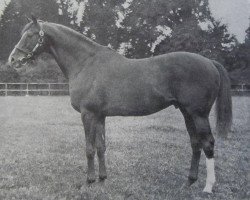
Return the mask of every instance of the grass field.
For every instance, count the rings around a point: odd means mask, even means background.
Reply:
[[[97,182],[89,186],[85,183],[86,177],[85,140],[80,115],[71,108],[69,97],[0,97],[0,117],[1,121],[0,138],[0,199],[94,199],[103,200],[112,199],[116,200],[125,199],[138,199],[142,200],[160,199],[175,200],[188,199],[220,199],[227,200],[250,199],[249,170],[250,154],[249,150],[250,140],[250,97],[233,97],[234,121],[232,132],[226,141],[216,141],[216,171],[217,181],[215,185],[213,194],[206,194],[202,192],[206,179],[205,157],[203,153],[200,165],[199,179],[191,188],[184,188],[182,184],[186,182],[190,165],[191,149],[187,132],[180,112],[172,107],[147,117],[118,117],[108,118],[106,123],[107,145],[106,155],[108,171],[108,179],[104,182]],[[214,126],[213,111],[211,117],[211,125]]]

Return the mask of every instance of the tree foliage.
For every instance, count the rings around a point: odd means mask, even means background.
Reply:
[[[63,24],[72,28],[82,33],[103,45],[109,46],[131,58],[141,58],[176,51],[186,51],[198,53],[212,59],[216,59],[227,67],[228,71],[233,71],[240,68],[244,69],[249,67],[250,32],[248,27],[245,43],[239,44],[235,36],[228,33],[227,26],[214,19],[210,12],[208,0],[120,0],[12,0],[5,9],[0,22],[0,60],[6,60],[11,50],[21,36],[19,34],[24,24],[26,24],[25,15],[29,16],[33,13],[43,20]],[[35,74],[36,68],[29,70],[22,77],[27,76],[27,79],[40,79],[53,80],[58,81],[57,76],[61,76],[58,71],[45,67],[46,64],[39,61],[33,65],[41,65],[43,70],[37,71],[38,73],[42,73],[41,77]],[[53,62],[47,61],[49,67]]]

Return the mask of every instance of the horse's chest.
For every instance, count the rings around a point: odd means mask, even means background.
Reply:
[[[73,82],[71,82],[70,85],[69,89],[70,93],[71,103],[74,108],[75,109],[80,112],[81,109],[84,108],[94,112],[97,112],[99,109],[100,111],[100,105],[102,104],[102,100],[100,97],[100,90],[98,93],[98,87],[97,89],[96,84],[94,81],[92,82],[78,81],[80,82],[75,81]]]

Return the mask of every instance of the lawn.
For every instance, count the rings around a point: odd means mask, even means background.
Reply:
[[[86,166],[84,133],[79,113],[75,112],[71,107],[69,97],[0,97],[0,118],[1,122],[0,137],[0,199],[84,199],[89,200],[94,199],[103,200],[138,199],[142,200],[160,199],[175,200],[186,199],[236,199],[249,199],[250,157],[249,147],[250,141],[250,97],[233,97],[234,121],[232,131],[226,141],[217,140],[215,150],[215,170],[217,178],[213,194],[206,194],[202,192],[206,178],[205,157],[202,153],[200,166],[199,179],[194,185],[189,188],[183,187],[187,179],[191,156],[191,149],[188,136],[181,113],[173,107],[164,110],[155,114],[144,117],[116,117],[108,118],[106,122],[107,148],[106,154],[108,174],[108,179],[104,182],[97,182],[89,186],[86,182]],[[214,128],[214,116],[211,112],[211,124]]]

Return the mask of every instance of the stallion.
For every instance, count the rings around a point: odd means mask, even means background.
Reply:
[[[27,61],[43,52],[51,53],[69,82],[69,90],[72,107],[80,113],[85,132],[87,165],[87,183],[95,182],[94,158],[97,151],[99,166],[99,179],[103,180],[107,178],[105,162],[105,117],[110,116],[142,116],[154,113],[173,105],[180,110],[183,115],[190,139],[192,150],[191,165],[187,185],[193,184],[198,179],[198,168],[202,149],[205,153],[207,172],[206,185],[203,191],[210,193],[215,182],[214,159],[214,144],[215,140],[211,132],[209,121],[209,113],[215,101],[217,118],[216,127],[218,136],[226,137],[232,123],[232,104],[230,90],[230,80],[224,67],[217,62],[194,53],[182,52],[175,52],[143,59],[128,59],[110,48],[98,44],[79,33],[62,25],[40,21],[33,16],[31,20],[23,29],[21,38],[9,56],[9,64],[18,70]]]

